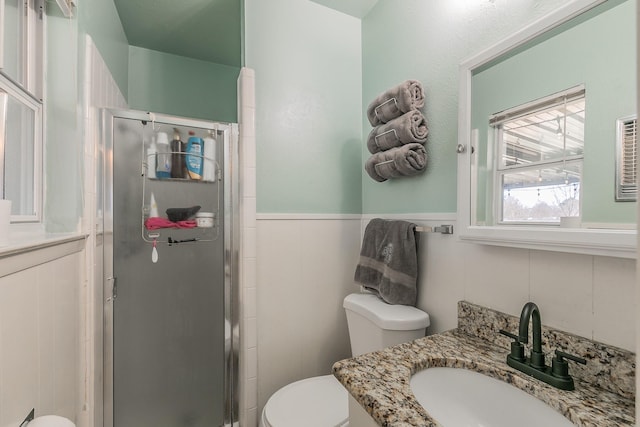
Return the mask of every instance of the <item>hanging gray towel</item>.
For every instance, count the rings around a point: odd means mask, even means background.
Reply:
[[[369,105],[367,109],[367,116],[369,121],[372,126],[376,126],[389,121],[397,117],[414,109],[419,109],[424,106],[425,98],[424,91],[421,83],[416,80],[406,80],[406,81],[378,95]]]
[[[374,154],[365,162],[365,169],[371,178],[379,182],[383,182],[388,179],[403,176],[412,176],[421,173],[426,168],[427,160],[426,150],[420,143],[411,143]]]
[[[427,122],[421,112],[417,110],[413,110],[386,123],[373,128],[368,137],[367,142],[368,151],[373,154],[409,143],[419,143],[424,144],[427,138],[428,132]]]
[[[371,291],[378,294],[383,300],[390,304],[415,305],[417,298],[417,281],[418,271],[417,248],[419,239],[415,232],[416,225],[405,221],[385,220],[377,218],[370,221],[365,230],[360,257],[355,273],[355,281]]]

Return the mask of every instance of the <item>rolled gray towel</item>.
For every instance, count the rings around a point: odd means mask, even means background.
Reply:
[[[411,143],[374,154],[365,162],[365,169],[371,178],[379,182],[383,182],[388,179],[403,176],[411,176],[419,174],[426,168],[427,160],[426,150],[423,145],[416,143]]]
[[[421,83],[416,80],[406,80],[406,81],[378,95],[369,105],[367,109],[367,116],[369,121],[372,126],[376,126],[389,121],[397,117],[414,109],[419,109],[424,106],[425,98],[424,91]]]
[[[387,123],[379,125],[372,129],[367,140],[367,145],[369,152],[373,154],[410,143],[419,143],[424,144],[427,138],[428,133],[428,129],[425,118],[419,110],[412,110],[392,120]]]

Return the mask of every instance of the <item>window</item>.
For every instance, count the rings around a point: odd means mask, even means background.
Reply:
[[[496,138],[497,153],[495,173],[497,217],[501,224],[560,224],[560,217],[579,217],[584,141],[585,103],[585,91],[583,87],[578,87],[495,114],[488,120]]]
[[[35,222],[41,220],[42,163],[43,108],[42,104],[43,86],[43,32],[44,4],[42,0],[0,0],[0,21],[2,25],[0,32],[0,197],[12,201],[12,222]]]

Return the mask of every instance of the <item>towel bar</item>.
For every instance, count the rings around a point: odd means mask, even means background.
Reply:
[[[26,426],[29,422],[34,420],[35,416],[35,408],[32,408],[32,409],[25,419],[22,422],[19,426],[20,427]]]
[[[429,232],[445,234],[453,234],[453,225],[442,225],[433,227],[429,226],[416,226],[415,231],[418,232]]]

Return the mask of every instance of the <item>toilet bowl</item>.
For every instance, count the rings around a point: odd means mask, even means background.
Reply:
[[[26,424],[27,427],[75,427],[75,424],[68,419],[60,416],[54,415],[46,415],[44,416],[37,417]]]
[[[273,393],[263,409],[259,427],[348,427],[348,394],[346,390],[332,374],[304,379],[287,385]],[[345,298],[343,306],[346,312],[353,357],[362,354],[423,337],[430,322],[428,314],[414,307],[399,305],[389,305],[373,294],[351,294]]]
[[[291,426],[308,427],[344,427],[348,425],[348,395],[346,390],[333,375],[326,375],[301,380],[284,386],[271,396],[267,404],[263,410],[260,422],[260,427],[287,427]]]

